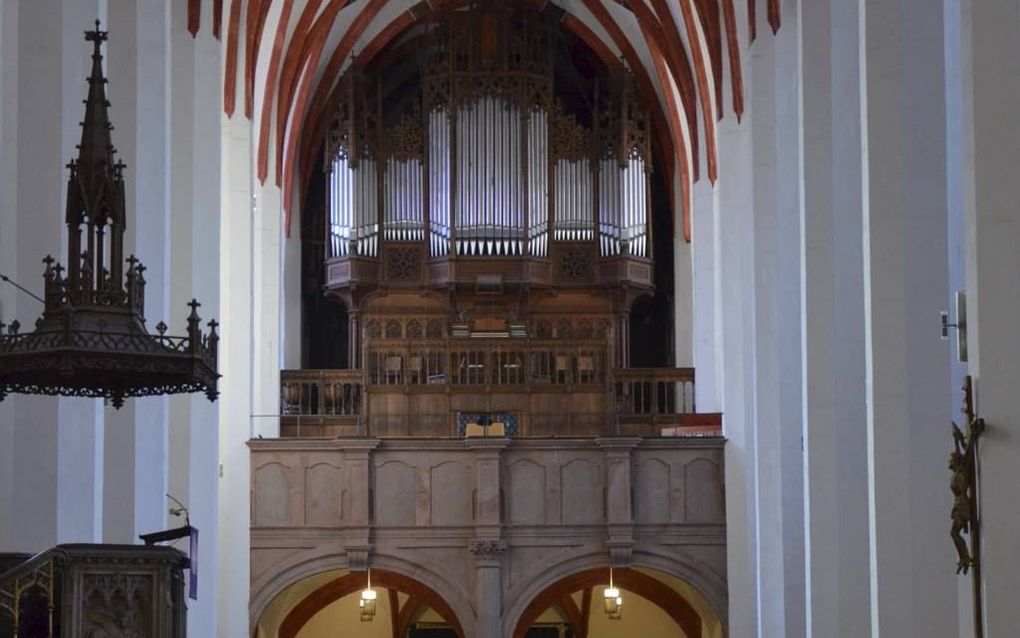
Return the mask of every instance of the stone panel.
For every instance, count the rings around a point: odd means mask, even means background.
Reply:
[[[685,466],[686,515],[685,519],[687,523],[725,523],[724,495],[722,489],[721,469],[718,465],[706,459],[696,459]]]
[[[646,458],[636,463],[635,480],[635,516],[636,522],[649,524],[668,523],[670,519],[670,467],[665,462],[658,458]]]
[[[258,526],[286,526],[293,523],[289,514],[291,503],[290,467],[278,462],[270,462],[256,468],[254,474],[254,496],[252,505],[254,524]]]
[[[410,526],[415,525],[415,499],[416,491],[415,468],[401,461],[389,460],[375,467],[375,478],[374,501],[375,521],[377,525]]]
[[[341,509],[342,481],[341,467],[328,463],[320,463],[305,469],[305,524],[311,526],[335,526],[340,524],[342,514]]]
[[[521,525],[536,525],[545,523],[546,468],[530,459],[521,459],[512,463],[508,469],[507,503],[508,507],[507,517],[510,524]]]
[[[600,465],[586,458],[578,458],[564,464],[561,468],[563,504],[570,504],[562,508],[562,521],[564,525],[581,524],[595,524],[603,521],[604,501],[602,473]]]
[[[473,482],[470,466],[454,461],[445,461],[431,468],[431,521],[433,525],[446,526],[470,525],[473,517],[472,506]]]

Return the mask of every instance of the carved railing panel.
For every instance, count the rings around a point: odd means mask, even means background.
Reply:
[[[673,435],[697,420],[694,396],[694,369],[685,368],[608,369],[604,343],[575,340],[461,340],[455,348],[446,340],[417,340],[413,342],[393,339],[370,342],[366,349],[366,370],[286,370],[281,373],[281,432],[284,437],[378,436],[383,437],[454,437],[464,435],[457,427],[459,413],[509,413],[518,425],[513,435],[529,437],[609,435],[648,436]]]

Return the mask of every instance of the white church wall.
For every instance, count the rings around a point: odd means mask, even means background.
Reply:
[[[1020,130],[1009,124],[1020,106],[1020,17],[1014,2],[998,0],[984,2],[962,1],[964,91],[974,97],[964,105],[965,161],[969,166],[966,173],[973,186],[965,207],[966,235],[965,257],[968,298],[968,338],[971,374],[975,377],[976,409],[989,427],[980,444],[980,483],[985,636],[1007,635],[1020,626],[1020,607],[1010,592],[1015,590],[1020,567],[1020,552],[1016,551],[1020,527],[1020,510],[1017,506],[1017,488],[1020,484],[1020,408],[1016,400],[1016,383],[1020,376],[1020,339],[1017,335],[1016,318],[1020,313],[1020,254],[1016,248],[1020,232],[1020,219],[1016,207],[1020,197],[1020,181],[1016,177],[1016,168],[1020,163]]]
[[[946,173],[944,29],[942,5],[918,0],[867,0],[863,4],[862,79],[865,269],[865,308],[870,510],[872,634],[948,636],[956,634],[956,596],[952,546],[946,540],[948,498],[931,498],[933,486],[946,485],[946,453],[950,443],[945,424],[949,406],[949,350],[932,325],[945,305],[947,296]]]
[[[170,95],[169,52],[170,10],[160,0],[108,0],[110,38],[107,51],[111,116],[116,126],[114,137],[119,156],[127,165],[126,196],[129,219],[125,235],[125,252],[138,256],[146,267],[146,315],[150,329],[162,320],[179,334],[184,328],[187,308],[169,308],[170,250],[169,234],[170,210]],[[128,400],[120,411],[107,408],[104,475],[104,542],[136,543],[140,534],[166,529],[169,467],[169,399],[163,396]]]
[[[40,289],[41,258],[48,253],[57,256],[64,252],[64,196],[66,177],[64,166],[72,156],[80,133],[81,99],[85,94],[89,60],[82,32],[98,16],[105,17],[105,2],[82,2],[60,6],[56,20],[53,7],[30,2],[4,7],[6,34],[18,34],[8,42],[17,49],[12,66],[5,66],[4,125],[9,159],[18,165],[4,168],[4,182],[16,182],[6,203],[5,220],[16,220],[17,245],[4,272],[31,290]],[[19,486],[30,485],[32,489],[15,489],[7,505],[21,516],[10,518],[9,550],[35,552],[59,542],[87,542],[101,539],[103,424],[101,403],[95,400],[13,397],[7,400],[4,426],[14,451],[10,471]],[[36,302],[18,292],[15,305],[4,311],[7,323],[17,317],[28,330],[40,310]],[[40,131],[31,141],[20,135],[14,140],[11,128]]]
[[[171,101],[171,217],[172,255],[171,308],[182,308],[193,296],[204,303],[199,312],[204,321],[222,318],[220,294],[220,236],[221,212],[220,182],[221,162],[220,115],[222,111],[221,60],[222,48],[207,30],[194,38],[187,32],[184,11],[173,11],[171,26],[171,75],[173,86]],[[171,459],[171,488],[189,508],[191,521],[200,531],[198,600],[189,602],[188,633],[194,635],[221,635],[217,627],[220,597],[218,526],[223,515],[218,500],[219,462],[218,406],[201,395],[184,395],[171,398],[170,414],[172,451],[180,456]],[[224,341],[241,337],[223,325]],[[203,2],[203,12],[211,12],[211,2]]]

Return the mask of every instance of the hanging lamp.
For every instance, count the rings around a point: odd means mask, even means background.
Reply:
[[[371,572],[369,567],[367,573],[367,583],[366,587],[361,593],[359,602],[360,612],[360,620],[363,622],[369,622],[373,620],[376,613],[377,592],[371,586]]]
[[[604,610],[610,620],[618,620],[622,618],[622,608],[623,600],[619,589],[613,584],[613,569],[610,565],[609,578],[609,587],[604,590]]]
[[[66,211],[68,234],[66,268],[49,256],[45,257],[43,311],[32,332],[22,332],[20,322],[0,323],[0,401],[9,393],[107,398],[119,409],[127,397],[202,392],[213,402],[217,397],[217,322],[209,321],[207,334],[201,331],[197,300],[190,301],[186,336],[168,336],[163,321],[156,326],[156,335],[148,332],[144,315],[145,268],[134,256],[124,257],[123,238],[127,222],[123,163],[115,159],[102,66],[101,46],[108,36],[97,19],[95,31],[85,31],[85,40],[93,44],[92,64],[78,156],[69,163]]]

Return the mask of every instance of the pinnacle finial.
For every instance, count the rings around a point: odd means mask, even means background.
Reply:
[[[95,49],[98,54],[100,43],[108,39],[108,32],[100,30],[101,21],[97,18],[95,22],[95,30],[91,31],[84,31],[86,41],[90,41],[95,43]]]

